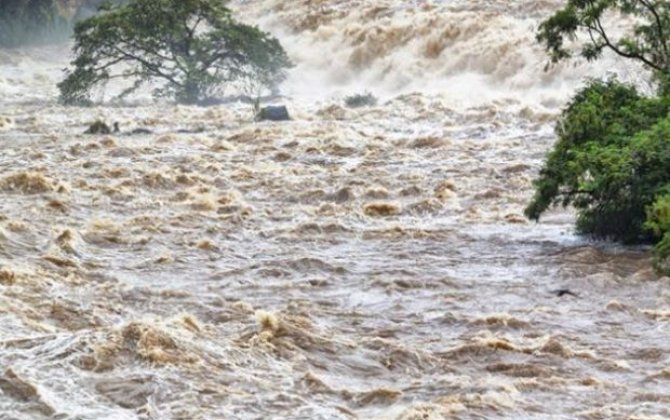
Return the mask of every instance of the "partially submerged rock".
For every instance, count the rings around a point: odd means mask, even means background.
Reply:
[[[346,97],[344,101],[347,107],[352,108],[356,108],[373,106],[377,105],[378,100],[375,96],[368,92],[361,94],[357,94]]]
[[[136,135],[149,134],[153,134],[153,131],[149,129],[141,127],[142,128],[136,128],[131,131],[131,134]]]
[[[286,121],[291,120],[286,106],[280,105],[282,106],[268,106],[260,108],[256,115],[256,121]]]
[[[108,134],[117,133],[120,131],[118,122],[113,123],[113,128],[110,128],[104,121],[100,120],[96,120],[96,121],[92,123],[89,127],[83,134]]]

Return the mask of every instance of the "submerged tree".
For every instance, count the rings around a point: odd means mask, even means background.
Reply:
[[[639,94],[635,88],[615,81],[592,81],[576,95],[563,112],[556,128],[558,140],[546,160],[538,178],[534,181],[535,195],[525,211],[527,217],[536,220],[552,205],[572,206],[578,210],[577,227],[578,233],[630,243],[655,242],[656,266],[663,272],[670,273],[670,88],[670,58],[668,54],[670,29],[670,1],[638,0],[569,0],[566,6],[541,24],[537,39],[545,45],[554,62],[571,57],[574,52],[565,45],[565,37],[574,38],[580,30],[588,34],[587,40],[578,46],[583,56],[590,60],[598,58],[606,48],[621,56],[638,61],[651,70],[660,88],[658,96],[649,98]],[[636,19],[632,32],[615,39],[604,25],[603,18],[608,11],[634,15]]]
[[[105,5],[99,14],[76,24],[73,68],[59,85],[62,103],[80,104],[89,102],[92,91],[115,79],[124,79],[133,83],[122,92],[121,97],[131,93],[147,82],[157,83],[154,93],[158,96],[171,96],[181,103],[194,104],[222,95],[225,88],[232,83],[244,84],[253,83],[272,89],[284,79],[286,70],[292,64],[278,40],[255,27],[236,22],[223,0],[132,0],[125,5]]]

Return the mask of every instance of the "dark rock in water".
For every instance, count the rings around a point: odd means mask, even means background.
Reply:
[[[137,128],[133,130],[132,129],[131,134],[135,135],[142,134],[153,134],[153,131],[149,129],[145,128]]]
[[[206,131],[204,127],[196,127],[198,128],[188,129],[180,129],[176,130],[176,133],[181,134],[197,134],[202,133]]]
[[[286,121],[291,120],[286,106],[281,106],[269,106],[261,108],[256,117],[256,121]]]
[[[357,108],[369,106],[373,106],[377,105],[378,100],[375,96],[368,92],[363,93],[365,94],[358,94],[346,97],[345,102],[346,106],[350,108]]]
[[[568,289],[558,289],[553,291],[552,292],[552,293],[559,297],[568,296],[578,297],[578,294],[575,293]]]
[[[114,122],[112,130],[105,122],[101,120],[97,120],[89,126],[89,128],[83,134],[104,134],[119,133],[119,126],[118,122]]]

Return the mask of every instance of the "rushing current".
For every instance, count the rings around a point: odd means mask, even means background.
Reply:
[[[556,0],[455,0],[451,1],[353,0],[242,0],[232,3],[239,17],[279,36],[296,65],[283,89],[293,120],[285,123],[253,122],[251,106],[240,103],[197,108],[139,98],[89,109],[58,106],[56,85],[70,58],[68,45],[0,51],[0,419],[364,419],[387,420],[484,419],[670,419],[670,279],[654,275],[647,249],[592,242],[572,234],[573,213],[558,208],[538,224],[527,222],[521,213],[532,194],[532,182],[555,139],[552,128],[560,110],[586,77],[618,77],[645,84],[639,69],[608,56],[598,63],[573,62],[551,67],[533,36],[539,22],[561,4]],[[345,95],[369,91],[381,99],[375,107],[352,109],[343,105]],[[99,118],[120,123],[121,134],[83,135],[89,123]],[[130,134],[134,128],[148,128],[152,133]]]

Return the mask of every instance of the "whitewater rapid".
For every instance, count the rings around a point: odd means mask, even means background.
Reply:
[[[643,85],[640,71],[609,56],[599,63],[571,63],[549,68],[533,33],[540,19],[557,7],[559,1],[428,1],[258,0],[232,3],[239,15],[279,36],[296,64],[283,90],[293,119],[284,123],[253,123],[249,104],[194,107],[152,101],[148,95],[84,109],[58,106],[56,85],[68,60],[68,46],[0,50],[0,419],[496,419],[658,419],[670,417],[670,395],[667,330],[670,320],[669,279],[654,275],[647,250],[591,242],[573,235],[570,211],[553,211],[540,224],[528,223],[521,213],[532,194],[532,180],[555,139],[551,128],[563,104],[586,77],[608,77],[612,72]],[[343,96],[368,90],[381,98],[377,106],[355,109],[344,107]],[[120,123],[122,134],[84,136],[87,126],[97,118]],[[149,128],[150,134],[130,134],[134,128]],[[575,293],[558,297],[560,288]]]

